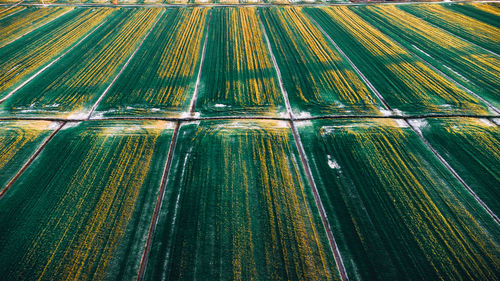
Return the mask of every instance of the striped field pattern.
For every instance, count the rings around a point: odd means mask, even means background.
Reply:
[[[15,183],[0,201],[2,231],[0,235],[0,259],[3,263],[0,273],[3,279],[14,280],[30,279],[34,275],[39,280],[69,279],[80,280],[112,279],[117,280],[135,280],[147,233],[162,172],[162,168],[167,155],[173,125],[163,122],[122,122],[86,123],[64,127],[46,147],[38,159]]]
[[[497,51],[500,38],[500,2],[402,3],[331,5],[335,0],[122,0],[116,5],[108,0],[0,0],[0,280],[189,280],[498,280],[500,275],[500,58]]]

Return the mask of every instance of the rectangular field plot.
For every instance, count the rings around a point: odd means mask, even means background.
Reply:
[[[46,121],[0,121],[0,196],[4,192],[4,188],[10,180],[14,178],[16,174],[49,136],[59,125],[58,123]]]
[[[273,121],[229,121],[205,121],[185,124],[181,127],[151,249],[145,274],[145,280],[193,280],[197,279],[210,280],[339,280],[334,259],[309,186],[306,181],[288,123]]]
[[[404,121],[382,120],[342,120],[338,119],[298,123],[298,127],[314,178],[349,278],[353,280],[417,280],[494,279],[499,275],[500,249],[499,245],[500,227],[439,161]]]
[[[278,115],[285,111],[284,101],[279,87],[278,80],[263,34],[260,27],[255,8],[213,8],[209,28],[209,33],[205,59],[203,63],[199,91],[196,103],[196,110],[203,115]]]
[[[168,9],[125,70],[107,93],[95,112],[95,116],[164,116],[173,117],[178,116],[183,112],[188,112],[195,85],[200,62],[202,45],[204,40],[206,22],[208,17],[209,9],[195,8]]]
[[[500,29],[459,13],[451,11],[440,5],[403,5],[397,6],[402,10],[412,14],[463,38],[470,41],[498,54],[500,54]]]
[[[447,4],[442,6],[448,9],[457,12],[469,17],[474,18],[474,19],[498,28],[500,28],[500,10],[495,8],[487,3],[461,3],[459,4]]]
[[[449,114],[488,114],[487,108],[475,98],[449,81],[427,66],[417,57],[403,49],[387,36],[366,22],[348,7],[339,6],[330,8],[309,8],[305,11],[319,23],[380,93],[392,108],[405,114],[428,114],[432,113]]]
[[[87,34],[96,28],[107,16],[111,14],[114,10],[105,8],[95,9],[77,8],[53,21],[8,45],[0,49],[0,56],[2,59],[0,62],[0,99],[8,95],[10,91],[20,84],[25,81],[38,70],[42,68],[67,50]]]
[[[486,119],[458,118],[451,119],[428,119],[415,121],[424,136],[439,153],[492,211],[499,216],[500,213],[500,171],[499,167],[500,163],[500,128]]]
[[[158,8],[150,9],[141,8],[133,9],[121,8],[114,12],[103,25],[83,42],[53,65],[23,87],[0,105],[0,114],[10,116],[47,116],[74,119],[87,118],[93,106],[143,39],[163,10]]]
[[[105,122],[91,121],[64,126],[47,145],[39,156],[6,193],[0,202],[0,262],[0,276],[6,280],[135,280],[144,248],[169,148],[173,125],[166,122],[145,122],[131,121]]]
[[[395,6],[383,5],[385,6],[351,8],[357,13],[372,24],[408,49],[417,54],[435,67],[461,84],[473,91],[498,108],[500,107],[500,66],[500,58],[480,48],[449,34],[410,14],[403,11]]]
[[[68,12],[74,8],[72,7],[63,7],[39,8],[29,7],[1,20],[0,18],[0,34],[3,34],[0,38],[0,47],[2,47],[25,34],[35,29]]]
[[[365,114],[381,115],[376,107],[382,107],[367,87],[357,75],[347,61],[341,57],[331,44],[324,38],[322,34],[301,11],[301,8],[261,8],[259,11],[266,30],[283,79],[283,83],[291,103],[293,112],[297,115],[310,115],[314,116],[323,115]]]

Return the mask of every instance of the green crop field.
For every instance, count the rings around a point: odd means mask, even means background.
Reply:
[[[349,276],[355,276],[360,280],[423,279],[442,280],[469,279],[479,278],[483,280],[494,279],[500,261],[498,241],[500,233],[500,227],[435,158],[405,122],[367,120],[321,120],[298,125],[314,175]]]
[[[500,2],[378,3],[348,3],[332,0],[117,0],[0,0],[0,280],[209,280],[500,280],[500,37]]]
[[[0,276],[7,280],[24,280],[36,276],[40,280],[68,279],[83,280],[110,278],[118,280],[132,280],[136,275],[152,215],[172,132],[172,124],[160,121],[151,122],[120,121],[116,122],[97,122],[65,125],[33,163],[0,200],[2,230],[0,234],[0,259],[4,265],[0,268]]]
[[[192,280],[196,279],[223,280],[277,279],[284,280],[338,280],[335,264],[315,206],[310,187],[306,181],[288,124],[282,121],[227,121],[223,122],[204,121],[200,123],[186,124],[181,127],[172,165],[172,169],[166,189],[146,273],[146,279]]]

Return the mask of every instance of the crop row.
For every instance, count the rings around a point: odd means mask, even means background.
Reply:
[[[405,121],[369,120],[323,120],[298,125],[322,201],[349,277],[356,280],[426,280],[495,279],[500,272],[499,263],[500,259],[498,242],[500,227],[424,145],[414,131],[409,128]],[[486,148],[489,143],[481,142],[473,145],[477,150]],[[500,180],[491,178],[490,184],[496,186]],[[495,158],[491,167],[498,166],[499,158]],[[499,130],[496,126],[492,129],[498,134]],[[463,157],[473,159],[471,154]],[[466,176],[472,175],[464,172]]]
[[[202,44],[204,40],[204,31],[209,11],[208,9],[196,8],[192,9],[181,9],[167,10],[131,62],[103,99],[96,111],[96,115],[112,116],[117,115],[171,115],[183,113],[189,110],[190,99],[193,94],[200,62]]]
[[[500,59],[487,50],[453,35],[403,10],[403,5],[340,6],[316,8],[284,7],[255,8],[251,7],[115,9],[99,8],[95,10],[76,8],[0,49],[0,54],[7,59],[0,62],[0,99],[9,95],[0,105],[0,115],[12,117],[27,116],[53,116],[65,118],[85,118],[97,106],[93,117],[110,116],[162,116],[173,117],[187,115],[192,101],[197,115],[207,116],[257,115],[262,116],[286,116],[285,101],[280,85],[286,92],[295,116],[350,115],[383,115],[391,108],[394,112],[409,115],[432,114],[459,114],[484,115],[494,113],[490,104],[498,108]],[[10,96],[10,91],[49,63],[53,63],[39,75]],[[19,12],[36,13],[28,8]],[[64,54],[57,62],[58,54]]]
[[[64,126],[46,146],[41,154],[5,194],[0,201],[1,212],[0,217],[0,260],[3,265],[0,269],[2,280],[26,280],[30,279],[47,280],[91,280],[109,278],[116,280],[135,280],[148,231],[172,133],[172,124],[163,122],[132,122],[83,123]],[[17,154],[23,158],[36,142],[48,133],[46,123],[32,124],[19,124],[25,133],[25,138],[13,133],[15,124],[5,129],[3,123],[0,129],[0,135],[10,134],[15,140],[0,138],[2,145],[22,146]]]
[[[68,12],[74,8],[71,7],[57,7],[49,9],[39,8],[26,8],[0,20],[0,34],[3,34],[0,38],[0,47],[4,46],[13,40],[35,29]]]
[[[75,9],[65,15],[34,31],[20,39],[0,49],[0,57],[2,57],[2,61],[0,61],[0,98],[6,95],[13,87],[26,80],[27,76],[35,72],[54,59],[77,42],[83,36],[89,32],[102,22],[105,17],[112,13],[112,9],[101,9],[94,11],[87,9]]]
[[[47,115],[74,118],[86,117],[89,113],[90,109],[121,68],[154,23],[154,19],[161,13],[163,9],[122,9],[114,12],[104,24],[85,41],[52,66],[23,87],[13,96],[0,105],[0,111],[19,116],[28,116],[33,115],[42,116]]]
[[[184,122],[176,132],[172,123],[160,121],[90,121],[64,125],[46,145],[41,152],[1,198],[0,228],[0,275],[7,280],[100,279],[135,280],[141,266],[145,268],[145,279],[238,279],[339,280],[339,274],[289,124],[281,121],[224,121]],[[354,280],[399,279],[494,279],[499,273],[499,226],[426,146],[404,120],[385,119],[337,119],[297,122],[298,128],[319,194],[349,278]],[[499,175],[495,168],[500,160],[498,149],[499,127],[483,120],[462,118],[432,119],[410,121],[426,138],[492,210],[497,211]],[[50,122],[0,121],[0,183],[4,186],[59,125]],[[168,153],[173,155],[163,194],[159,194]],[[158,198],[161,204],[154,233],[148,232]],[[147,240],[151,246],[146,260],[140,263]],[[177,135],[174,150],[168,152],[173,133]]]

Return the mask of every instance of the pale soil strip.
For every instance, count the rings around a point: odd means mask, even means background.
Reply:
[[[134,57],[155,27],[166,11],[167,10],[163,10],[161,14],[159,15],[154,23],[135,50],[112,81],[100,96],[96,102],[92,107],[86,119],[87,120],[89,120],[96,109],[102,100],[114,84],[118,79]]]
[[[287,121],[291,121],[291,119],[287,117],[253,116],[224,116],[202,117],[149,117],[129,116],[101,117],[88,119],[84,118],[78,119],[71,119],[55,117],[0,117],[0,121],[24,120],[41,121],[79,122],[84,121],[95,121],[118,120],[156,120],[178,122],[205,121],[206,120],[266,120]],[[402,116],[394,115],[389,115],[385,116],[381,115],[328,115],[308,117],[300,117],[292,119],[295,121],[306,121],[322,119],[399,119],[412,119],[435,118],[476,118],[499,119],[500,115],[485,115],[463,114],[423,114],[421,115]]]
[[[348,62],[358,75],[369,88],[382,103],[384,105],[385,109],[391,111],[393,115],[394,114],[393,110],[385,100],[383,96],[380,93],[366,77],[357,67],[343,51],[336,43],[326,32],[310,15],[305,12],[304,12],[311,21],[322,33],[330,42],[347,62]]]
[[[7,184],[0,192],[0,199],[1,199],[14,183],[23,173],[30,165],[36,158],[41,152],[47,144],[57,133],[65,124],[65,122],[59,124],[58,128],[57,128],[52,132],[50,136],[46,138],[44,142],[42,143],[28,160],[16,174]]]
[[[190,107],[190,111],[189,111],[192,116],[194,115],[195,105],[197,98],[199,89],[199,85],[201,78],[202,69],[204,61],[206,50],[210,25],[211,18],[212,14],[212,10],[210,10],[209,19],[208,19],[206,31],[202,53],[200,60],[200,64],[194,91],[192,99],[191,98],[189,109]]]
[[[169,148],[167,159],[162,177],[160,188],[158,195],[153,215],[149,229],[145,247],[141,260],[137,278],[136,280],[139,281],[143,280],[146,267],[150,251],[155,230],[158,220],[159,212],[161,208],[164,196],[169,174],[170,169],[180,126],[180,122],[177,122],[175,127]]]
[[[104,22],[99,25],[96,27],[89,33],[81,39],[78,42],[65,52],[51,62],[33,75],[25,81],[20,85],[10,92],[4,97],[0,99],[0,103],[4,102],[7,99],[15,93],[20,89],[39,75],[48,68],[54,64],[71,51],[92,34],[106,22],[105,20]]]
[[[295,142],[297,146],[301,161],[304,168],[307,179],[311,187],[316,205],[318,209],[330,245],[338,270],[340,274],[341,280],[345,281],[349,280],[344,266],[340,252],[337,245],[332,231],[315,183],[301,140],[300,136],[295,126],[293,113],[290,104],[287,93],[283,85],[281,74],[280,70],[271,47],[270,41],[265,28],[261,19],[260,13],[256,11],[258,19],[266,41],[268,49],[270,53],[275,70],[276,70],[281,90],[290,119],[289,121]]]
[[[489,110],[497,114],[500,114],[500,110],[499,110],[489,102],[487,101],[479,95],[474,92],[452,78],[438,69],[428,62],[421,56],[414,52],[410,50],[395,40],[390,36],[384,32],[385,36],[386,36],[390,39],[397,45],[411,55],[415,56],[416,57],[424,64],[453,84],[459,88],[465,91],[478,99],[486,105],[487,105]],[[446,66],[442,61],[441,63]],[[435,61],[439,61],[441,60],[437,60]],[[371,27],[375,28],[374,26]]]
[[[486,52],[490,53],[490,54],[500,58],[500,55],[494,52],[468,40],[456,34],[446,30],[420,17],[408,12],[404,11],[405,12],[427,23],[435,28],[440,30],[450,35],[451,36],[455,37],[481,49]],[[471,2],[469,3],[473,3],[475,2]]]
[[[447,162],[432,146],[423,135],[419,129],[413,125],[413,123],[409,120],[405,119],[406,122],[419,137],[421,140],[432,152],[440,161],[467,190],[475,199],[486,211],[495,221],[498,224],[500,224],[500,220],[495,214],[480,198],[468,185],[460,176]]]
[[[66,11],[43,24],[19,36],[8,42],[3,45],[0,46],[0,48],[2,48],[31,33],[39,29],[52,22],[70,12],[74,10],[72,9],[67,11]]]
[[[325,3],[321,2],[311,3],[242,3],[238,4],[202,3],[164,4],[160,3],[156,4],[120,4],[116,5],[101,3],[49,3],[45,4],[31,3],[26,3],[22,6],[66,6],[89,7],[285,7],[289,6],[306,7],[318,7],[341,6],[359,6],[382,5],[401,5],[424,4],[451,4],[447,1],[433,2],[425,2],[417,1],[415,2],[373,2],[351,3],[347,2],[343,3]],[[500,1],[496,0],[491,1],[454,1],[451,3],[496,3]],[[1,3],[0,6],[10,6],[13,4],[7,3]]]

